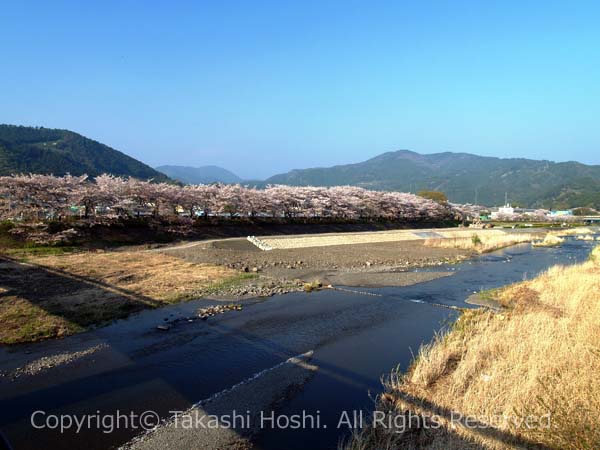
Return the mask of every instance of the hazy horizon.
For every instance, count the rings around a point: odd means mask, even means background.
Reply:
[[[72,130],[117,149],[150,165],[221,166],[244,178],[264,178],[296,168],[321,167],[360,162],[389,151],[404,149],[426,154],[448,151],[500,157],[517,157],[600,164],[600,134],[596,122],[600,112],[600,31],[596,23],[600,7],[596,2],[578,2],[576,6],[558,2],[504,2],[497,4],[470,2],[416,4],[390,1],[368,6],[355,2],[263,3],[144,5],[105,2],[95,5],[72,2],[25,2],[5,4],[1,35],[7,70],[0,71],[3,105],[0,122]]]
[[[194,168],[215,167],[225,169],[240,177],[244,180],[252,181],[253,180],[264,180],[272,176],[284,173],[297,169],[301,170],[305,169],[326,168],[336,166],[360,163],[372,158],[370,157],[362,160],[349,162],[340,162],[327,166],[303,166],[293,167],[283,172],[273,173],[264,177],[243,177],[233,170],[226,167],[213,164],[192,165],[178,164],[163,164],[151,167],[158,170],[161,167],[168,166]],[[571,159],[566,159],[561,161],[545,158],[527,158],[516,156],[511,156],[509,157],[497,157],[500,158],[504,158],[509,159],[514,158],[521,159],[546,160],[557,163],[564,162],[577,162],[588,165],[600,165],[600,164],[591,164]],[[387,152],[383,152],[372,157],[380,156],[381,154],[399,151],[409,151],[421,154],[422,155],[432,155],[444,152],[435,152],[425,153],[419,152],[409,149],[397,149]],[[496,157],[493,155],[481,155],[473,154],[477,156]],[[457,154],[466,152],[450,152]]]

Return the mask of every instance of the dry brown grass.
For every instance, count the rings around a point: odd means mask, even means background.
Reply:
[[[594,236],[590,235],[580,235],[575,239],[579,240],[588,241],[593,241],[595,240]]]
[[[214,265],[190,263],[172,256],[152,252],[94,252],[30,258],[26,264],[6,258],[0,262],[1,281],[0,286],[0,343],[17,343],[67,335],[82,331],[93,325],[97,325],[146,308],[152,308],[199,296],[206,289],[236,275],[235,271]]]
[[[488,252],[521,243],[532,242],[538,235],[527,233],[512,234],[506,233],[499,234],[479,233],[473,233],[467,237],[461,237],[441,239],[429,239],[425,240],[424,245],[433,247],[448,248],[454,248],[475,251],[481,253]]]
[[[598,263],[600,263],[600,246],[596,246],[592,251],[590,255],[590,261]]]
[[[66,255],[42,257],[36,258],[31,261],[44,267],[77,276],[84,277],[111,287],[116,288],[156,300],[169,303],[178,300],[196,292],[214,282],[234,274],[234,271],[216,265],[190,263],[179,258],[156,252],[147,252],[133,251],[127,252],[80,253]]]
[[[557,246],[563,243],[565,239],[557,235],[550,233],[545,236],[543,240],[533,242],[532,246],[541,247],[550,247]]]
[[[473,448],[496,449],[519,448],[588,449],[600,448],[600,312],[600,248],[596,248],[588,263],[569,267],[556,266],[534,280],[514,285],[500,291],[499,300],[509,307],[504,313],[496,314],[483,310],[470,310],[463,314],[451,331],[421,349],[417,359],[407,375],[392,374],[379,404],[382,410],[392,409],[397,415],[409,410],[437,420],[445,426],[436,430],[420,428],[409,433],[392,433],[379,429],[367,428],[348,445],[348,449],[375,448]],[[478,419],[484,428],[474,429],[452,420],[451,411]],[[542,423],[527,425],[517,422],[527,417],[542,417]],[[490,418],[506,417],[510,419],[490,424]]]
[[[597,233],[597,230],[595,230],[589,227],[573,227],[575,228],[571,228],[553,232],[555,234],[559,236],[584,235],[587,234],[592,234]]]

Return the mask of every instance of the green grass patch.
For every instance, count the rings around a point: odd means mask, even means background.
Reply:
[[[471,237],[471,242],[472,240],[473,245],[478,246],[482,244],[482,240],[481,239],[477,234],[473,234]]]
[[[482,290],[477,293],[478,297],[479,297],[484,300],[498,300],[500,292],[501,292],[502,288],[491,288],[493,289]]]
[[[202,295],[215,295],[243,285],[249,281],[257,279],[259,275],[252,273],[240,273],[211,284],[206,288],[202,290]]]
[[[9,231],[16,227],[13,222],[3,220],[0,224],[0,253],[19,259],[26,259],[27,257],[53,255],[58,255],[66,253],[70,253],[76,251],[77,247],[73,246],[57,245],[43,245],[16,239]]]
[[[20,248],[16,248],[4,249],[4,253],[15,258],[23,260],[27,260],[28,257],[43,256],[49,256],[60,255],[77,251],[79,248],[72,246],[44,246],[28,245]]]
[[[4,303],[0,309],[0,314],[2,317],[3,327],[0,331],[0,344],[13,344],[37,341],[75,333],[83,331],[85,327],[66,319],[58,314],[56,315],[28,302],[4,298]]]

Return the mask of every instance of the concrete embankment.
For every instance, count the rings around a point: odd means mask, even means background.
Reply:
[[[179,414],[154,430],[131,441],[123,448],[129,448],[155,450],[193,448],[198,450],[229,449],[242,449],[251,447],[250,438],[261,430],[271,425],[275,407],[299,389],[316,371],[317,367],[309,363],[314,352],[310,351],[289,359],[276,366],[258,373],[248,379],[197,404],[188,410]]]

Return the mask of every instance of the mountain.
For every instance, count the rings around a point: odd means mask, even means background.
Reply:
[[[157,181],[169,180],[166,176],[143,163],[123,153],[98,142],[68,130],[8,125],[0,125],[0,175],[9,175],[15,173],[33,173],[61,175],[67,174],[76,175],[86,174],[94,176],[106,173],[122,176],[129,176],[141,179],[153,179]]]
[[[600,166],[590,166],[575,162],[556,163],[551,161],[514,158],[508,159],[449,152],[424,155],[406,150],[385,153],[360,163],[291,171],[287,173],[273,176],[266,180],[266,184],[311,185],[327,186],[340,185],[354,185],[377,190],[395,190],[415,192],[422,190],[439,190],[445,192],[450,201],[460,203],[478,203],[490,206],[504,204],[505,193],[511,203],[522,206],[559,209],[580,206],[600,208]]]
[[[217,166],[208,166],[196,167],[179,166],[166,165],[155,168],[156,169],[172,178],[187,184],[205,184],[218,182],[223,183],[238,183],[242,182],[242,179],[233,173],[227,170]]]

